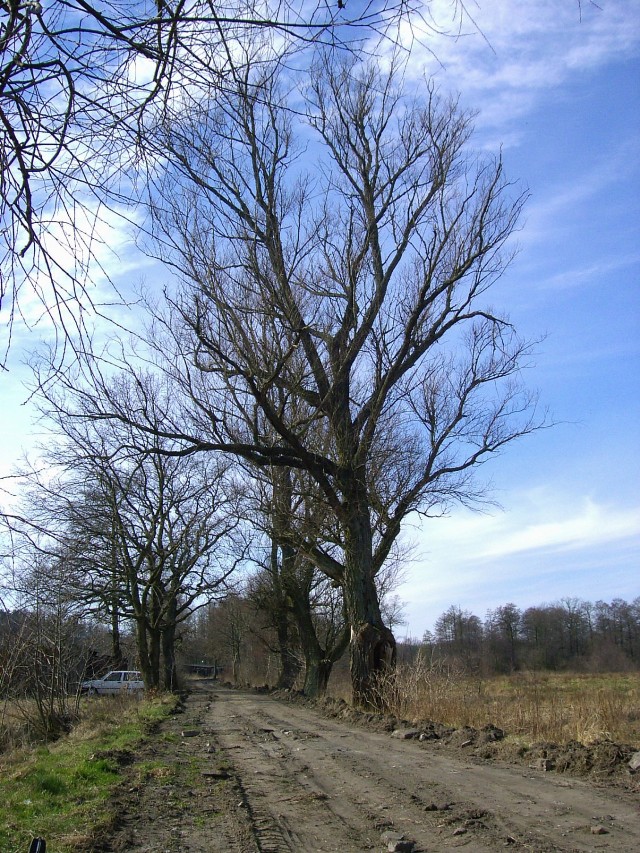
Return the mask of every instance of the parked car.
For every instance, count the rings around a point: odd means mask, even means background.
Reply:
[[[122,691],[131,690],[137,691],[144,690],[144,684],[140,671],[111,671],[101,678],[84,681],[81,685],[81,691],[90,695],[114,695]]]

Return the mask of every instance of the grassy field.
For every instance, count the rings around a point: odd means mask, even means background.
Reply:
[[[0,850],[4,853],[26,853],[32,838],[43,837],[52,851],[63,853],[85,849],[96,832],[107,830],[115,816],[107,801],[120,778],[120,767],[126,763],[155,725],[175,709],[177,697],[163,696],[143,701],[123,697],[86,700],[83,704],[81,721],[69,735],[51,744],[13,749],[0,755]]]
[[[524,672],[506,676],[483,678],[460,675],[443,667],[429,667],[420,664],[400,669],[395,681],[381,686],[381,695],[392,712],[406,719],[427,719],[458,727],[466,725],[478,728],[491,723],[527,744],[542,741],[563,743],[573,740],[588,744],[603,740],[611,740],[640,748],[640,673],[602,674],[584,674]]]

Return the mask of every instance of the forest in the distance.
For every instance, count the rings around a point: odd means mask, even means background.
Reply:
[[[565,598],[560,601],[521,609],[511,602],[488,611],[484,620],[467,609],[453,604],[437,619],[432,631],[426,631],[422,639],[408,637],[398,644],[398,663],[411,663],[419,652],[433,660],[445,661],[469,673],[497,674],[523,670],[572,670],[584,672],[630,671],[638,669],[640,662],[640,596],[630,602],[617,598],[609,602],[600,600],[594,603],[576,598]],[[204,660],[222,665],[225,677],[240,682],[264,683],[277,670],[273,656],[276,644],[265,622],[265,612],[256,608],[250,597],[233,596],[194,615],[182,646],[182,653],[192,660]],[[396,603],[395,619],[402,620],[402,616]],[[327,623],[326,630],[336,630]]]

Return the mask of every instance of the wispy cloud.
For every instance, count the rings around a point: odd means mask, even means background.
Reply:
[[[549,176],[549,182],[542,195],[534,195],[527,206],[525,227],[518,237],[519,246],[524,248],[543,243],[548,245],[550,239],[554,239],[570,228],[574,228],[576,220],[583,216],[588,205],[597,205],[590,213],[603,220],[615,209],[620,197],[620,189],[628,187],[638,180],[638,141],[630,136],[626,139],[621,139],[615,147],[593,156],[588,164],[581,164],[578,174],[554,174]]]
[[[640,507],[624,509],[599,505],[587,498],[580,507],[558,519],[529,524],[512,531],[502,529],[493,540],[478,550],[478,559],[485,560],[517,554],[527,551],[561,551],[587,548],[618,540],[640,535]]]
[[[640,264],[640,253],[631,253],[606,259],[593,263],[566,269],[538,282],[538,287],[542,289],[562,290],[573,289],[580,287],[587,283],[595,282],[600,283],[604,280],[610,280],[612,275],[634,267]]]
[[[491,515],[478,515],[461,509],[449,517],[426,522],[413,537],[418,551],[407,580],[398,593],[407,601],[408,631],[416,635],[433,626],[438,616],[453,603],[482,616],[488,609],[512,601],[522,608],[571,596],[591,600],[620,596],[632,599],[638,595],[637,574],[629,568],[637,565],[637,554],[640,547],[640,505],[630,506],[600,503],[589,496],[572,496],[549,487],[541,487],[508,496],[510,511]]]
[[[527,552],[545,553],[597,547],[610,542],[640,536],[640,506],[619,506],[598,502],[589,496],[570,499],[554,492],[549,488],[536,488],[520,495],[509,495],[508,504],[512,510],[490,515],[477,515],[462,509],[446,519],[425,523],[419,538],[424,547],[424,560],[426,564],[455,560],[459,565],[470,564],[475,566],[493,560]]]
[[[495,0],[466,4],[468,16],[456,17],[461,5],[447,0],[435,0],[429,4],[429,17],[434,23],[434,29],[447,33],[439,35],[430,30],[423,31],[421,39],[424,49],[414,43],[408,72],[418,77],[425,72],[441,80],[444,86],[461,91],[467,100],[481,109],[479,124],[490,127],[508,124],[527,113],[541,95],[561,84],[577,73],[593,70],[613,60],[620,60],[637,53],[640,48],[640,3],[636,0],[609,0],[600,7],[590,3],[579,4],[570,0],[540,0],[534,3],[519,3],[515,9],[513,0]],[[402,37],[406,44],[416,32],[406,25]]]

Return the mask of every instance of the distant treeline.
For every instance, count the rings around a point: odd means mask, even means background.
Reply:
[[[593,603],[575,598],[565,598],[556,603],[539,605],[522,610],[511,602],[488,611],[484,621],[471,612],[454,605],[444,612],[436,622],[433,630],[425,633],[422,643],[431,654],[445,655],[463,665],[466,669],[496,672],[509,672],[524,668],[547,669],[551,670],[572,668],[593,671],[602,671],[635,669],[640,666],[640,596],[631,602],[616,598],[610,602],[600,601]],[[413,640],[406,647],[416,647]]]

